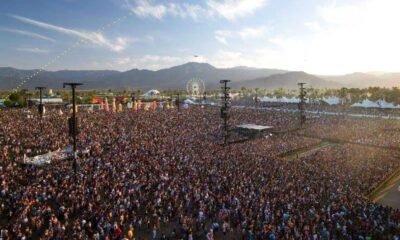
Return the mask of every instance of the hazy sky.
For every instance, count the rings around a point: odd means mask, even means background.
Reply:
[[[399,0],[200,0],[179,0],[173,1],[151,0],[0,0],[0,66],[9,66],[28,69],[41,67],[47,70],[72,69],[105,69],[126,70],[134,68],[159,69],[192,61],[207,62],[218,67],[245,66],[301,70],[316,74],[337,74],[361,71],[400,71],[400,29]]]

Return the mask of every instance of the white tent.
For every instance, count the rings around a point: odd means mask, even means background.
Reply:
[[[356,103],[350,106],[353,107],[370,108],[380,108],[380,105],[378,103],[371,101],[367,99],[365,99],[360,103]]]
[[[161,95],[159,94],[161,93],[157,90],[154,89],[150,90],[141,96],[145,97],[149,97]]]
[[[262,98],[258,98],[260,102],[277,102],[277,98],[275,97],[272,98],[268,97],[260,97]]]
[[[340,103],[340,98],[336,97],[329,97],[327,98],[326,98],[321,99],[325,102],[330,105],[336,105]]]
[[[297,98],[295,97],[291,97],[293,98],[287,99],[288,104],[289,103],[298,103],[301,101]]]
[[[290,101],[288,98],[284,97],[280,99],[280,102],[287,103],[291,102]]]
[[[398,104],[397,106],[392,103],[387,102],[384,100],[378,100],[377,103],[380,107],[380,108],[391,109],[396,109],[400,108],[400,107]]]
[[[262,97],[264,98],[260,98],[258,99],[262,102],[272,102],[289,103],[299,103],[300,101],[299,99],[295,97],[289,98],[285,97],[281,98],[271,97],[273,98],[267,97]]]
[[[187,99],[182,102],[185,104],[197,104],[195,102],[189,99]]]

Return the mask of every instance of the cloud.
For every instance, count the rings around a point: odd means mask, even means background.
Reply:
[[[258,59],[256,64],[263,62],[264,66],[294,70],[303,70],[311,73],[324,74],[342,74],[354,72],[379,71],[399,71],[398,57],[400,53],[398,45],[400,41],[400,32],[396,31],[400,18],[397,10],[400,9],[400,1],[394,0],[368,0],[366,1],[339,5],[335,3],[316,7],[317,15],[312,21],[303,24],[312,31],[297,32],[291,35],[277,35],[269,39],[265,48],[255,50],[254,59]]]
[[[64,34],[71,36],[77,37],[83,40],[90,42],[99,46],[106,47],[111,50],[116,52],[120,52],[127,48],[129,40],[126,38],[119,37],[112,41],[106,38],[102,33],[98,32],[78,30],[70,29],[50,24],[43,22],[38,21],[28,18],[16,15],[9,15],[13,18],[25,23],[46,29],[55,31]]]
[[[225,30],[217,30],[219,31],[215,31],[215,36],[216,40],[226,45],[228,45],[227,40],[227,38],[232,37],[232,35],[233,35],[231,31]]]
[[[18,48],[15,50],[24,52],[37,53],[47,53],[50,51],[46,49],[34,48]]]
[[[265,27],[256,27],[254,28],[248,27],[239,31],[239,35],[240,35],[242,39],[253,38],[257,38],[261,36],[264,32],[265,31]]]
[[[131,9],[137,16],[144,17],[150,16],[159,19],[163,18],[167,13],[167,8],[165,5],[161,4],[153,4],[152,5],[150,1],[143,0],[139,0],[135,3],[137,3],[135,7]]]
[[[191,18],[195,20],[198,20],[200,16],[206,16],[210,14],[207,10],[202,7],[198,5],[185,3],[181,4],[182,3],[176,3],[172,2],[167,4],[155,3],[151,0],[136,0],[134,6],[131,5],[129,1],[126,2],[128,7],[136,16],[141,17],[150,17],[158,19],[161,19],[167,15],[177,17],[183,18],[183,19],[187,18]]]
[[[46,36],[31,32],[17,29],[3,28],[0,27],[0,31],[8,32],[17,34],[27,36],[34,38],[45,40],[51,42],[56,42],[56,40]]]
[[[186,4],[188,3],[181,4],[173,3],[169,3],[168,6],[168,13],[172,15],[173,16],[178,16],[182,18],[191,18],[194,20],[198,20],[200,16],[208,16],[211,14],[207,10],[202,7],[198,5]]]
[[[128,0],[126,0],[126,4],[131,11],[140,17],[150,17],[158,19],[161,19],[167,16],[171,16],[183,18],[190,18],[194,20],[198,20],[201,18],[208,18],[214,16],[220,16],[231,21],[234,20],[251,15],[257,10],[261,8],[267,4],[269,0],[225,0],[221,1],[213,0],[207,0],[206,6],[202,6],[194,4],[174,2],[166,3],[157,3],[152,0],[136,0],[133,7]]]
[[[268,0],[225,0],[221,1],[213,0],[208,0],[207,3],[208,7],[217,14],[229,20],[234,20],[254,14],[255,11],[265,6],[268,2]]]
[[[116,64],[119,65],[125,65],[130,63],[131,62],[131,58],[129,57],[122,57],[124,58],[119,58],[116,60]]]
[[[214,66],[222,68],[226,68],[240,66],[254,66],[255,62],[249,58],[245,56],[242,52],[236,51],[226,51],[220,50],[210,59],[212,59],[210,63]]]
[[[328,71],[327,66],[335,66],[343,72],[356,71],[369,71],[373,70],[394,71],[399,69],[398,58],[400,51],[398,44],[400,41],[400,33],[396,30],[400,21],[400,15],[397,13],[400,8],[400,2],[397,0],[369,0],[361,3],[341,5],[334,4],[327,6],[317,8],[321,21],[324,27],[317,31],[311,38],[313,47],[309,52],[310,58],[315,58],[315,64],[318,64],[321,69]]]
[[[221,43],[225,45],[229,45],[228,42],[228,38],[239,37],[243,39],[243,40],[248,39],[253,39],[261,37],[263,35],[267,28],[266,26],[260,26],[258,27],[247,27],[242,29],[237,32],[233,32],[228,30],[218,30],[214,32],[215,39]]]
[[[321,29],[321,27],[319,23],[317,22],[305,22],[304,25],[306,27],[310,30],[313,31],[317,31]]]

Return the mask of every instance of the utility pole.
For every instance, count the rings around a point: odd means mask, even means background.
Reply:
[[[40,123],[41,133],[43,130],[43,120],[44,110],[44,106],[42,100],[42,93],[45,88],[46,90],[46,87],[45,87],[40,86],[35,88],[38,90],[39,90],[40,102],[38,107],[38,111],[40,116]]]
[[[76,136],[78,132],[78,128],[77,124],[78,120],[76,116],[76,101],[75,90],[77,86],[82,85],[84,84],[80,83],[63,83],[63,88],[65,88],[65,86],[71,86],[72,92],[73,110],[73,114],[71,119],[70,117],[68,121],[69,123],[69,132],[73,139],[73,145],[74,163],[73,167],[75,174],[77,171],[78,164],[77,161],[77,141]]]
[[[221,97],[222,101],[221,110],[221,117],[223,120],[223,131],[224,145],[225,147],[228,143],[229,133],[229,127],[228,122],[230,115],[229,117],[230,102],[230,98],[229,93],[230,87],[227,86],[227,83],[231,81],[229,80],[220,80],[220,82],[222,85],[221,89],[222,89],[223,96]]]
[[[307,83],[298,83],[298,84],[300,88],[300,96],[299,94],[300,101],[298,105],[298,107],[300,114],[300,124],[302,127],[305,123],[306,121],[305,108],[306,100],[306,95],[307,93],[305,87],[304,89],[304,85]]]

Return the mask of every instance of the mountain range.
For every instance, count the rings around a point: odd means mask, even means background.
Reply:
[[[155,71],[135,69],[123,72],[110,70],[72,70],[50,71],[42,71],[36,76],[26,81],[21,88],[32,89],[38,86],[44,86],[53,89],[62,89],[62,82],[80,82],[85,84],[79,89],[140,89],[144,90],[153,89],[165,90],[186,89],[186,83],[193,78],[199,78],[203,80],[207,89],[214,89],[219,88],[219,80],[224,79],[230,79],[232,82],[230,87],[238,89],[242,87],[251,88],[268,88],[272,89],[281,88],[297,88],[297,82],[306,82],[311,86],[317,88],[364,87],[374,86],[387,87],[391,87],[400,85],[400,73],[355,73],[346,75],[334,76],[329,76],[313,75],[303,72],[296,72],[278,69],[241,67],[227,68],[218,68],[206,63],[200,63],[190,62],[185,64]],[[37,72],[39,70],[22,70],[9,67],[0,67],[0,90],[8,90],[16,88],[23,80]]]

